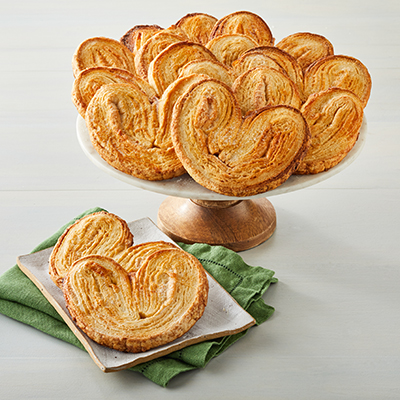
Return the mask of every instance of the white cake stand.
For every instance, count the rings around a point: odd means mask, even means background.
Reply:
[[[158,227],[173,240],[188,243],[207,243],[213,245],[222,245],[235,251],[243,251],[256,246],[267,240],[273,233],[276,227],[276,214],[273,206],[266,197],[288,193],[306,188],[328,179],[345,169],[359,156],[366,141],[367,127],[365,116],[358,140],[353,148],[341,163],[327,171],[313,175],[293,175],[284,183],[274,190],[248,197],[234,197],[222,195],[211,191],[195,182],[188,174],[165,181],[147,181],[129,175],[115,169],[102,159],[91,143],[85,120],[79,115],[77,121],[77,133],[79,142],[86,156],[98,167],[112,176],[126,183],[139,188],[169,196],[161,205],[158,212]]]

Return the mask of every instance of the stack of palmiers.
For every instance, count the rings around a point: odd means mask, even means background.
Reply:
[[[306,32],[293,34],[276,43],[269,27],[261,17],[253,13],[243,11],[230,14],[220,19],[201,13],[188,14],[167,29],[154,25],[138,25],[126,32],[119,41],[98,37],[85,40],[74,53],[73,64],[75,79],[72,97],[79,112],[85,119],[93,145],[104,160],[117,169],[142,179],[153,180],[169,179],[187,173],[198,183],[215,192],[231,196],[248,196],[274,189],[294,174],[315,174],[331,168],[341,161],[353,147],[358,137],[371,89],[371,79],[367,69],[360,61],[352,57],[334,54],[333,45],[323,36]]]

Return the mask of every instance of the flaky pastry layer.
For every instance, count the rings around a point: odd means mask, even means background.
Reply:
[[[216,80],[206,78],[193,85],[180,99],[175,106],[172,124],[172,137],[176,152],[185,168],[197,182],[209,189],[222,194],[234,196],[248,196],[271,190],[284,182],[294,171],[303,157],[309,142],[309,129],[299,110],[284,105],[263,108],[243,118],[241,110],[233,93],[229,87]]]
[[[310,128],[311,138],[310,145],[304,158],[297,169],[296,174],[313,174],[325,171],[337,165],[348,153],[354,146],[358,138],[363,119],[363,106],[361,100],[350,91],[338,88],[330,88],[326,90],[310,96],[306,103],[302,106],[301,110]]]

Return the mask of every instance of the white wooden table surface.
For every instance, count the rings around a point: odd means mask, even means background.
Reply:
[[[84,351],[0,314],[0,399],[134,399],[205,399],[400,399],[400,244],[400,117],[400,4],[398,0],[276,1],[221,2],[206,0],[202,2],[173,0],[144,2],[116,0],[110,1],[47,0],[0,2],[0,261],[0,274],[14,265],[17,256],[27,253],[66,222],[88,208],[101,206],[131,221],[147,216],[156,221],[158,208],[166,196],[131,187],[105,174],[85,157],[77,142],[75,127],[77,113],[70,98],[72,84],[71,57],[77,45],[90,36],[104,36],[117,39],[135,24],[156,24],[167,27],[189,12],[205,12],[218,17],[243,9],[258,13],[266,20],[278,41],[291,33],[306,31],[323,34],[334,44],[336,53],[355,56],[368,67],[373,79],[372,95],[366,110],[369,134],[363,153],[349,168],[327,181],[301,191],[271,198],[278,214],[278,227],[271,239],[256,248],[240,253],[247,263],[274,269],[280,282],[268,290],[264,300],[276,308],[274,316],[213,361],[204,369],[183,374],[172,380],[167,389],[161,388],[140,375],[129,371],[103,374]]]

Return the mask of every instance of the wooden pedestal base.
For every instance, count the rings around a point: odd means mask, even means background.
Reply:
[[[267,240],[273,233],[276,227],[276,213],[271,203],[265,198],[250,200],[226,201],[212,201],[194,200],[172,197],[168,197],[160,206],[158,214],[158,227],[174,241],[188,243],[206,243],[212,245],[221,245],[236,251],[243,251],[256,246]]]

